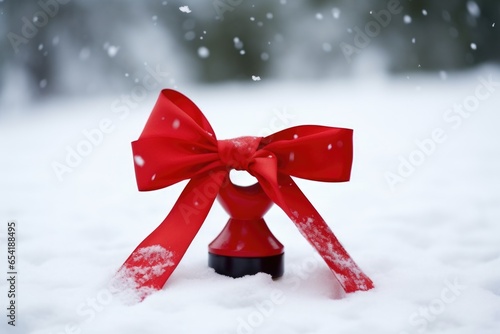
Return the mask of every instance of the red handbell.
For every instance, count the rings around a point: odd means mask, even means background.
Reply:
[[[163,90],[139,139],[132,143],[138,189],[143,191],[160,189],[186,179],[190,180],[165,220],[145,239],[138,246],[121,267],[119,276],[133,283],[134,288],[161,289],[175,269],[203,223],[216,197],[231,217],[221,233],[209,246],[209,264],[216,272],[235,277],[262,271],[279,278],[283,273],[283,246],[270,232],[262,217],[274,202],[289,216],[301,233],[318,252],[333,272],[346,292],[371,289],[374,285],[347,253],[323,219],[294,182],[291,176],[323,182],[343,182],[349,180],[352,162],[352,130],[348,129],[314,125],[295,126],[266,137],[243,137],[227,140],[218,140],[208,121],[196,105],[182,94],[173,90]],[[245,170],[255,177],[258,183],[249,187],[241,187],[230,183],[229,174],[230,169]]]

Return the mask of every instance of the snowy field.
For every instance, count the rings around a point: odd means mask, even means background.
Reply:
[[[218,275],[207,267],[207,246],[229,218],[217,202],[189,250],[163,290],[132,306],[109,290],[109,280],[131,252],[164,219],[186,182],[154,192],[137,192],[130,142],[137,139],[160,91],[147,91],[147,96],[127,105],[120,94],[96,98],[63,98],[24,105],[5,103],[0,106],[0,226],[2,278],[7,273],[6,246],[7,221],[17,221],[18,274],[16,327],[6,326],[7,279],[0,279],[1,333],[44,334],[110,333],[128,334],[147,333],[325,333],[454,333],[500,333],[500,112],[500,70],[490,66],[466,73],[389,78],[354,79],[325,82],[280,83],[262,81],[206,87],[185,85],[177,88],[202,108],[220,139],[249,135],[265,135],[296,124],[318,124],[354,128],[355,156],[351,182],[335,184],[298,180],[299,185],[362,269],[372,278],[377,288],[345,296],[330,271],[283,213],[275,206],[265,217],[272,231],[285,246],[285,277],[275,281],[265,274],[234,279]]]

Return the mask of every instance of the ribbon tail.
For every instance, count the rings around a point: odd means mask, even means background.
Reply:
[[[166,218],[152,233],[141,242],[128,258],[117,273],[116,278],[124,288],[135,288],[139,293],[140,298],[143,299],[153,291],[162,288],[181,260],[203,223],[211,208],[227,173],[226,171],[219,171],[192,178],[186,186]]]
[[[290,176],[283,174],[279,174],[278,178],[278,182],[280,186],[281,198],[284,203],[277,203],[291,219],[297,227],[301,233],[318,252],[331,270],[335,273],[339,282],[347,293],[355,292],[360,290],[365,291],[373,288],[374,284],[367,275],[363,272],[346,251],[324,220],[302,192]]]

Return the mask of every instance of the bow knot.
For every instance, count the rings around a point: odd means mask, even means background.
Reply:
[[[163,90],[151,114],[139,139],[131,144],[136,159],[135,170],[138,187],[141,191],[161,189],[186,179],[190,179],[168,216],[152,233],[141,242],[125,262],[120,271],[123,276],[136,284],[137,288],[161,289],[181,260],[203,223],[224,182],[228,178],[229,169],[246,170],[256,178],[266,195],[285,212],[301,233],[318,252],[335,275],[346,292],[373,289],[373,283],[361,270],[340,243],[321,216],[298,187],[291,176],[317,181],[332,182],[346,182],[350,177],[353,150],[351,129],[312,125],[306,125],[289,128],[265,137],[243,137],[227,140],[218,140],[210,124],[201,111],[191,100],[175,90]],[[335,146],[331,143],[344,143]]]
[[[233,168],[237,170],[249,170],[249,165],[254,157],[262,138],[258,137],[245,136],[243,137],[239,137],[227,140],[218,140],[218,151],[221,162],[230,168]]]

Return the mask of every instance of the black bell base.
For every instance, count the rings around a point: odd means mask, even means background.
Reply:
[[[284,275],[284,253],[277,255],[265,257],[237,257],[217,255],[209,252],[208,266],[215,270],[216,273],[235,278],[256,274],[260,272],[270,274],[274,278],[278,278]]]

